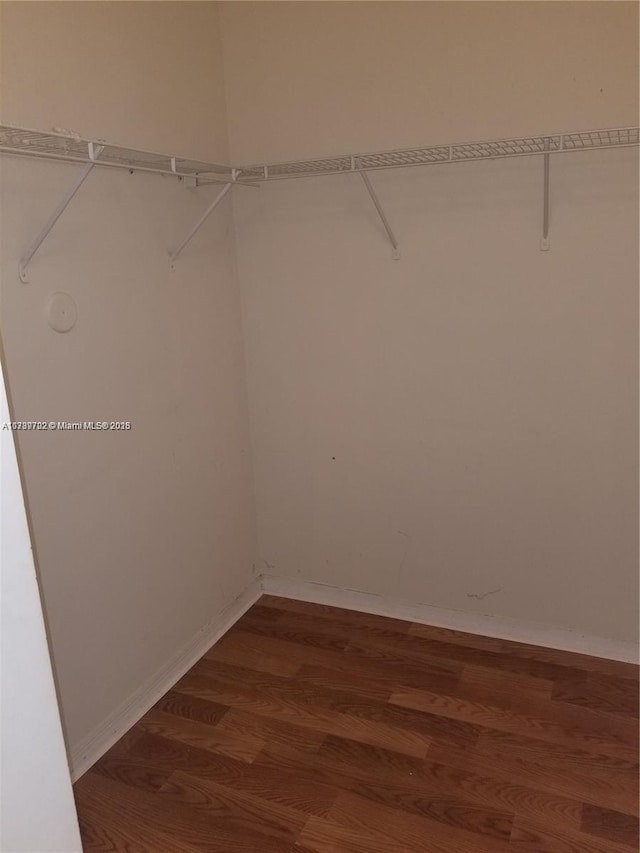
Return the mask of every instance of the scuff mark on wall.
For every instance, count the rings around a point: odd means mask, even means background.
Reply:
[[[490,590],[484,593],[467,593],[467,597],[474,598],[478,600],[482,600],[487,597],[500,592],[505,588],[501,587],[494,590]]]

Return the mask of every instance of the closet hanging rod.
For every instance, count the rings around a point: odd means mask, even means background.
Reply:
[[[192,179],[196,184],[237,183],[237,172],[230,165],[200,161],[169,154],[164,154],[107,143],[103,140],[91,140],[82,138],[77,135],[54,132],[45,132],[0,124],[0,153],[24,156],[32,158],[102,166],[152,173],[184,179]],[[99,147],[101,151],[100,157],[96,159],[93,153]],[[251,185],[250,181],[243,181],[243,185]]]
[[[502,139],[429,146],[365,154],[357,154],[239,167],[239,184],[249,180],[258,182],[339,174],[445,163],[467,162],[475,160],[497,159],[522,156],[560,154],[581,151],[631,147],[639,145],[639,127],[621,127],[616,128],[558,133]]]

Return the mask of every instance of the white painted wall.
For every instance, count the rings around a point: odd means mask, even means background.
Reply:
[[[551,252],[540,253],[542,163],[524,159],[375,173],[372,177],[401,243],[402,260],[394,263],[382,228],[359,179],[350,176],[277,183],[234,199],[251,411],[261,564],[270,573],[458,610],[503,617],[626,642],[637,640],[637,398],[638,152],[620,150],[552,159]],[[638,123],[637,4],[627,3],[273,3],[223,3],[222,14],[231,157],[237,162],[257,162],[562,130]]]
[[[226,201],[187,248],[174,274],[168,270],[167,253],[194,223],[217,189],[191,190],[168,178],[96,168],[31,264],[28,286],[17,280],[18,258],[78,172],[77,167],[2,157],[2,328],[9,384],[18,420],[121,420],[133,423],[130,433],[35,432],[18,436],[68,747],[73,755],[114,711],[150,679],[249,585],[255,555],[255,529],[244,364],[230,203]],[[131,145],[197,157],[226,160],[226,124],[217,6],[209,3],[2,3],[2,121],[41,129],[57,126]],[[44,309],[55,291],[67,291],[78,304],[78,325],[65,335],[48,327]]]
[[[46,637],[12,433],[6,429],[0,428],[0,733],[0,850],[8,853],[81,853],[81,846]],[[0,375],[0,425],[11,421],[5,392],[4,377]]]

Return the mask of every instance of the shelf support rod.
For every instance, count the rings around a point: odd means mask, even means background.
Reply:
[[[180,244],[169,256],[169,264],[171,269],[175,269],[175,262],[184,249],[204,223],[210,215],[220,203],[232,187],[232,183],[227,183],[209,206],[204,212]]]
[[[540,247],[542,251],[549,251],[549,185],[550,157],[549,153],[544,153],[543,158],[543,231]],[[544,140],[544,150],[548,152],[550,145],[550,141],[547,136]]]
[[[396,260],[400,259],[400,253],[398,244],[394,233],[392,229],[367,173],[365,170],[359,170],[360,175],[376,209],[381,220],[393,249],[392,254],[392,258]]]
[[[105,146],[97,146],[92,143],[88,143],[91,162],[85,165],[78,176],[53,212],[48,220],[19,261],[19,277],[24,284],[29,281],[27,269],[30,262],[62,214],[74,197],[96,164],[97,159]]]

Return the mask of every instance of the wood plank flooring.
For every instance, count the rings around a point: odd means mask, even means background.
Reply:
[[[488,638],[319,605],[264,596],[74,787],[85,851],[126,851],[132,853],[513,853],[625,853],[638,850],[638,669],[633,665]]]

